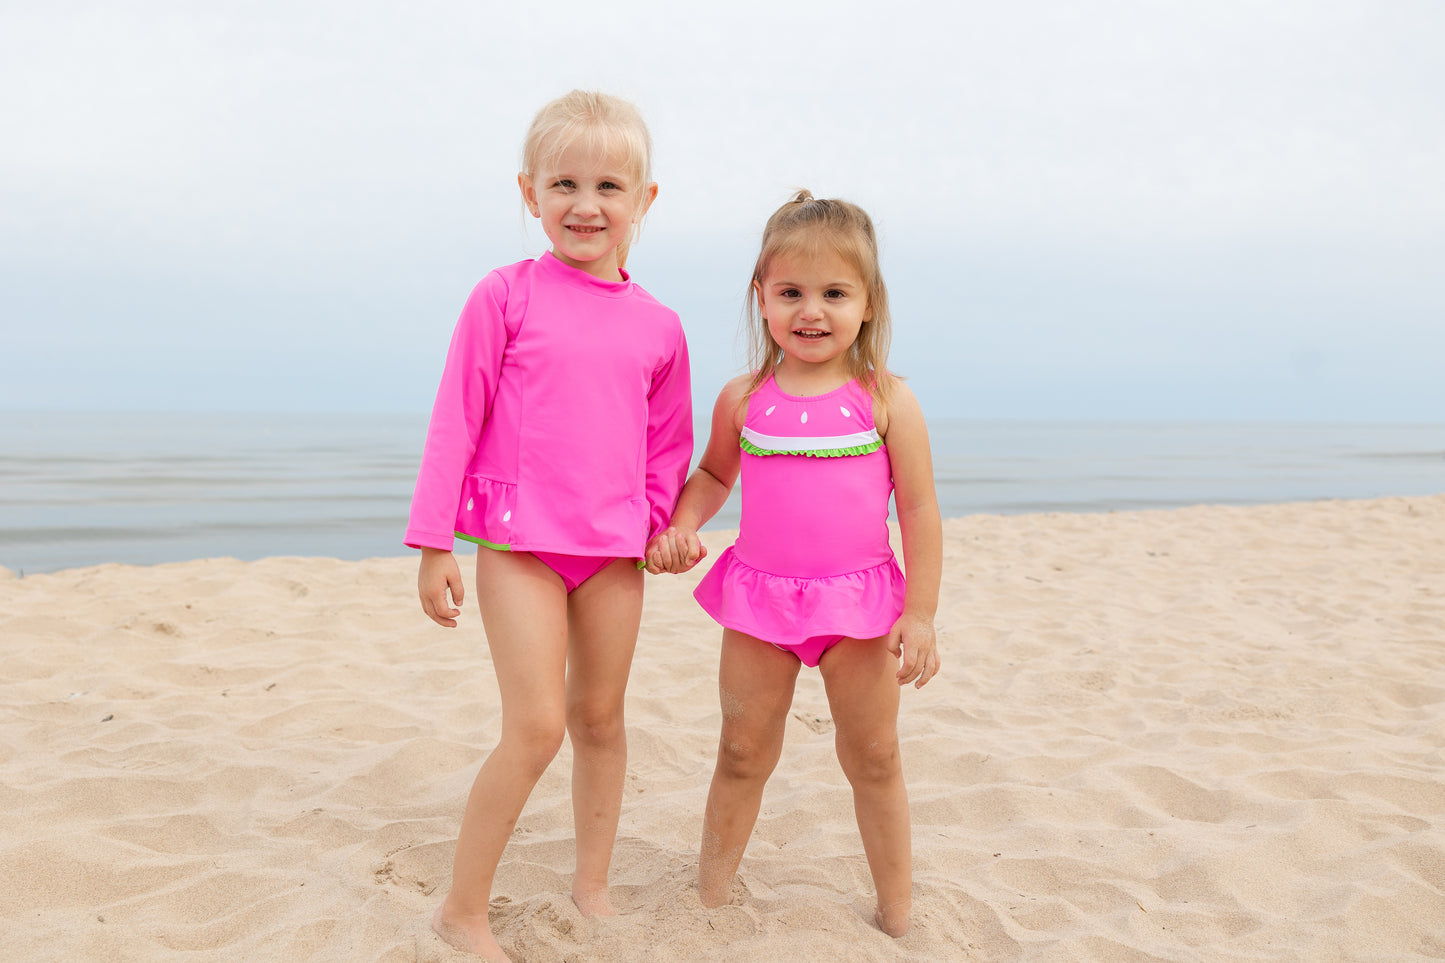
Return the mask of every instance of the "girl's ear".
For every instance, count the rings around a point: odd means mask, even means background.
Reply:
[[[658,193],[658,186],[655,182],[649,184],[642,190],[642,194],[635,214],[633,220],[634,223],[640,222],[650,208]]]
[[[534,217],[540,217],[540,213],[535,186],[531,177],[524,173],[518,173],[518,184],[526,207]]]
[[[759,315],[766,322],[763,291],[759,280],[755,279],[752,283],[753,292],[757,302]]]

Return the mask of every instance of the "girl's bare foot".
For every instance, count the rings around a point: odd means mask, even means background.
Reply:
[[[721,885],[715,880],[709,880],[699,886],[699,900],[705,908],[712,909],[719,908],[732,902],[732,896],[731,879],[729,879],[726,886]]]
[[[911,904],[911,899],[905,899],[893,903],[887,906],[879,906],[875,913],[875,923],[883,932],[891,937],[898,938],[904,936],[910,928]]]
[[[572,897],[575,904],[584,917],[606,917],[615,916],[616,912],[610,902],[607,886],[593,887],[582,883],[574,879],[572,890]]]
[[[489,923],[485,914],[480,917],[470,916],[454,916],[446,914],[446,901],[437,907],[432,922],[432,929],[443,941],[456,949],[474,954],[492,963],[511,963],[510,957],[503,951],[491,933]]]
[[[713,909],[734,902],[734,885],[737,878],[737,871],[745,847],[739,847],[727,852],[714,852],[719,844],[717,834],[709,832],[705,827],[702,853],[700,857],[698,875],[699,897],[703,907]]]

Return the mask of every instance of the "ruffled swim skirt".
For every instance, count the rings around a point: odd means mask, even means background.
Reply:
[[[833,635],[865,639],[887,634],[901,613],[905,596],[905,578],[895,558],[861,571],[825,577],[799,578],[776,575],[755,569],[738,559],[732,546],[723,552],[693,592],[697,601],[719,624],[769,642],[798,645],[813,637]]]

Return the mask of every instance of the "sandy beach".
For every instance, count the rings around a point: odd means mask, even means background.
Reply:
[[[494,930],[517,960],[1392,961],[1445,959],[1445,495],[1430,497],[1087,515],[977,516],[946,521],[941,640],[944,673],[925,689],[906,691],[901,723],[915,837],[914,930],[896,942],[873,928],[870,883],[817,672],[801,675],[782,762],[768,789],[734,905],[709,912],[695,896],[696,850],[718,725],[715,677],[719,632],[689,596],[700,574],[651,578],[628,702],[630,770],[612,877],[618,918],[584,920],[568,898],[572,853],[567,746],[537,786],[503,860],[492,905]],[[0,581],[0,804],[0,960],[440,961],[465,959],[432,936],[426,920],[448,885],[451,851],[466,789],[499,730],[500,709],[476,610],[453,632],[428,623],[414,599],[414,556],[348,562],[314,558],[216,559],[146,567],[110,565]],[[708,534],[713,557],[731,535]]]

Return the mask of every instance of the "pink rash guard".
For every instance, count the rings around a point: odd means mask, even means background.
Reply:
[[[690,381],[686,342],[678,316],[629,279],[610,283],[564,264],[549,254],[492,271],[475,287],[456,325],[432,414],[405,539],[407,546],[451,550],[456,536],[490,547],[597,557],[641,557],[647,538],[666,527],[687,472],[692,452]]]

